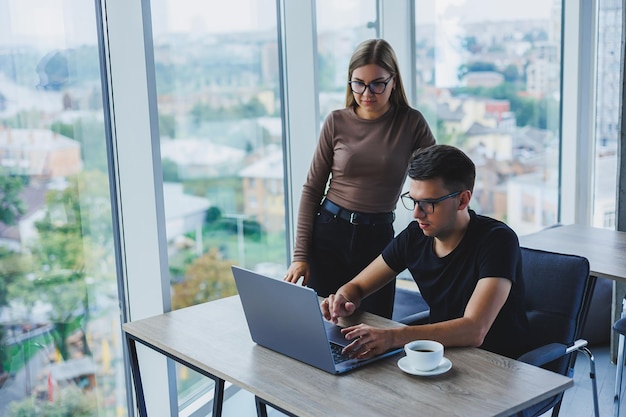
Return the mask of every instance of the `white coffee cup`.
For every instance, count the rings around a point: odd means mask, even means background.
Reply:
[[[442,344],[438,342],[430,340],[417,340],[407,343],[404,347],[407,359],[411,367],[419,371],[430,371],[436,368],[441,362],[443,360],[444,348]]]

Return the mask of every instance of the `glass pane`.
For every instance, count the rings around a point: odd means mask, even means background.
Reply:
[[[173,310],[237,294],[230,266],[234,264],[279,278],[287,268],[282,137],[276,10],[276,2],[272,0],[238,0],[220,3],[219,7],[202,0],[172,0],[156,2],[152,5],[156,82],[164,186],[165,209]],[[178,373],[179,407],[193,409],[213,382],[179,366]]]
[[[518,234],[529,233],[558,222],[559,162],[561,19],[560,2],[539,0],[487,2],[483,0],[461,0],[453,2],[437,2],[433,0],[416,1],[417,107],[426,115],[439,143],[448,143],[462,148],[477,164],[477,179],[471,207],[479,213],[506,221]]]
[[[317,0],[316,5],[317,40],[318,58],[318,80],[320,115],[322,122],[333,109],[345,108],[348,65],[352,54],[357,45],[365,40],[377,37],[377,19],[376,0],[344,0],[340,1],[328,0]]]
[[[0,1],[0,416],[82,415],[120,416],[126,414],[125,382],[108,178],[106,146],[94,2],[69,2],[57,0],[32,0],[28,1]]]
[[[622,44],[623,18],[623,2],[619,0],[599,0],[598,5],[597,81],[595,146],[596,150],[593,216],[592,225],[596,227],[615,229],[616,225],[617,156],[620,133],[619,121],[620,117],[621,74],[620,61]]]

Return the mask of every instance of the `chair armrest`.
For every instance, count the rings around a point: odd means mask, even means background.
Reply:
[[[425,324],[429,323],[430,315],[430,311],[429,309],[401,318],[398,322],[408,325],[414,325]]]
[[[530,351],[520,356],[517,360],[536,366],[541,366],[568,354],[566,345],[558,343],[550,343],[552,344],[545,345]]]

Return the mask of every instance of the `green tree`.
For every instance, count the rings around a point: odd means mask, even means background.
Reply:
[[[176,120],[174,115],[159,114],[159,132],[161,137],[175,138],[176,134]]]
[[[347,85],[336,85],[335,78],[335,59],[332,55],[328,54],[318,54],[319,82],[319,91],[344,91]],[[348,81],[346,78],[346,83]]]
[[[86,281],[87,271],[92,279],[114,277],[111,219],[107,176],[99,171],[87,171],[68,179],[69,183],[67,189],[50,191],[46,197],[46,207],[43,219],[35,224],[39,238],[31,246],[34,279],[22,282],[18,294],[26,304],[34,302],[34,298],[51,306],[50,320],[55,326],[55,341],[59,350],[64,358],[68,358],[67,336],[75,330],[77,321],[85,329],[88,319],[88,298]],[[83,343],[85,353],[89,353],[87,343]],[[83,329],[83,337],[87,334]]]
[[[18,217],[25,213],[26,208],[24,203],[19,196],[24,186],[24,182],[20,177],[10,176],[4,170],[0,170],[0,222],[9,225],[14,225]]]
[[[517,126],[529,126],[541,129],[550,129],[552,132],[558,130],[558,126],[554,126],[548,125],[549,115],[557,114],[558,110],[558,102],[551,98],[538,99],[521,95],[517,86],[510,82],[506,82],[494,87],[466,87],[455,89],[454,94],[464,94],[510,101],[511,111],[515,114]]]
[[[457,135],[451,134],[453,133],[448,133],[444,121],[438,118],[436,124],[437,129],[436,131],[437,143],[441,144],[445,144],[449,145],[458,146],[457,139]]]
[[[533,30],[524,34],[523,39],[523,40],[528,42],[532,44],[534,47],[536,42],[544,42],[548,40],[548,36],[547,32],[541,29],[533,29]]]
[[[50,126],[50,130],[64,136],[77,141],[81,146],[81,159],[83,162],[85,170],[97,170],[108,174],[106,143],[103,139],[105,135],[104,124],[95,118],[84,118],[76,120],[73,124],[59,122],[55,122]]]
[[[198,126],[204,121],[213,120],[214,117],[213,114],[216,110],[211,106],[208,103],[198,102],[193,105],[190,111],[191,120],[194,125]]]
[[[48,317],[54,328],[52,334],[55,344],[64,360],[68,360],[72,356],[67,343],[68,338],[78,327],[82,327],[83,345],[82,354],[90,355],[90,350],[85,338],[89,312],[88,307],[88,295],[84,271],[55,271],[41,274],[33,283],[33,289],[39,296],[39,300],[51,306],[52,310]]]
[[[212,223],[217,221],[221,219],[222,217],[222,213],[220,208],[215,206],[211,206],[207,211],[205,218],[205,222],[208,223]]]
[[[42,121],[44,117],[43,113],[38,110],[35,109],[31,110],[22,110],[18,112],[13,116],[9,118],[3,119],[3,124],[8,127],[15,129],[23,129],[36,127],[44,125]]]
[[[207,103],[199,102],[194,104],[190,112],[192,122],[196,127],[200,125],[204,122],[215,121],[217,120],[222,121],[246,119],[255,118],[267,115],[267,109],[257,97],[253,97],[247,102],[227,107],[214,107]]]
[[[221,259],[217,249],[213,248],[207,253],[195,259],[191,265],[187,268],[183,282],[172,285],[172,308],[177,309],[233,295],[237,293],[235,284],[230,267],[233,263],[233,261]]]
[[[267,111],[265,107],[260,100],[256,97],[252,97],[248,102],[244,103],[237,107],[235,107],[235,113],[242,117],[234,117],[237,118],[255,118],[267,115]]]
[[[25,212],[25,205],[20,196],[20,192],[23,188],[23,183],[20,178],[8,176],[5,172],[0,171],[0,222],[9,225],[14,225],[19,217]],[[8,286],[11,284],[23,274],[23,265],[18,254],[1,246],[0,249],[0,310],[8,304]],[[0,375],[3,374],[8,358],[4,326],[0,326]]]
[[[467,74],[471,72],[481,72],[498,71],[494,63],[490,62],[479,61],[475,61],[468,64],[464,64],[460,65],[457,71],[457,75],[459,80],[460,80]]]
[[[180,180],[178,172],[178,167],[177,163],[170,159],[164,158],[162,162],[163,182],[179,182]]]
[[[23,278],[26,267],[20,254],[0,246],[0,311],[9,304],[9,286],[13,284],[20,279]],[[0,388],[2,385],[2,374],[9,369],[9,360],[8,349],[6,343],[5,327],[0,325]]]
[[[511,82],[513,83],[518,81],[520,77],[519,71],[517,66],[513,64],[509,64],[502,72],[502,73],[506,82]]]
[[[93,391],[83,391],[73,385],[60,390],[59,398],[52,402],[34,397],[30,397],[20,401],[12,402],[9,406],[7,417],[30,417],[34,416],[57,417],[92,417],[98,415],[97,406],[101,402]]]
[[[166,64],[157,60],[155,63],[155,72],[157,89],[160,95],[173,93],[177,86],[176,82],[177,76],[177,69],[172,63]],[[186,79],[190,80],[194,79],[194,77],[189,77]]]
[[[50,129],[52,131],[58,134],[66,137],[72,139],[74,139],[74,127],[72,124],[66,123],[60,121],[56,121],[51,124]]]
[[[482,48],[480,44],[478,42],[475,36],[468,36],[463,38],[461,42],[461,46],[468,51],[473,54],[480,52]]]

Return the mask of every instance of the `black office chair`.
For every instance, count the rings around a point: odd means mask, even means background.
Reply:
[[[418,324],[424,324],[428,323],[430,310],[428,305],[418,291],[396,285],[392,320],[400,322],[407,325]]]
[[[573,376],[575,360],[578,352],[584,352],[590,361],[590,376],[592,384],[595,416],[599,416],[596,380],[595,379],[595,361],[591,352],[587,347],[587,341],[580,338],[588,313],[596,278],[589,275],[589,264],[587,259],[583,257],[522,248],[523,269],[526,288],[526,310],[530,328],[532,350],[518,358],[521,361],[541,367],[571,377]],[[520,417],[538,416],[552,409],[552,417],[558,416],[563,395],[561,393],[519,413]]]
[[[572,376],[577,352],[584,352],[590,360],[590,377],[592,381],[595,416],[599,416],[595,368],[595,361],[591,352],[587,347],[587,341],[580,338],[589,309],[597,277],[589,276],[589,264],[586,258],[531,249],[522,248],[523,270],[526,286],[526,309],[530,327],[533,350],[521,356],[519,360],[568,376]],[[409,325],[429,323],[429,308],[418,292],[397,287],[393,319]],[[520,417],[531,417],[538,416],[552,409],[552,417],[559,415],[563,392],[519,413]]]

